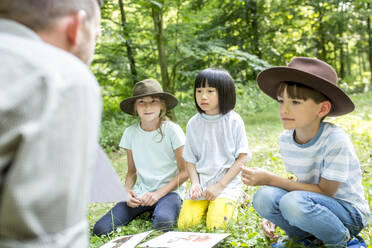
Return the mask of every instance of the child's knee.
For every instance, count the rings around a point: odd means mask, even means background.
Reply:
[[[228,222],[236,220],[237,216],[236,203],[233,201],[229,199],[215,199],[217,200],[211,202],[208,211],[207,215],[206,224],[209,229],[220,228],[224,228]]]
[[[261,214],[261,215],[266,213],[267,212],[271,212],[272,207],[275,205],[275,200],[277,197],[278,191],[277,193],[277,188],[268,186],[266,186],[261,188],[254,194],[252,202],[254,208],[257,212]]]
[[[233,220],[233,218],[226,216],[210,216],[206,221],[206,225],[208,228],[208,229],[212,230],[216,228],[225,228],[227,223],[232,220]]]
[[[99,221],[97,222],[96,222],[94,226],[92,231],[93,235],[99,236],[104,235],[106,235],[112,232],[113,230],[113,228],[111,226],[105,225],[106,224]]]
[[[193,226],[199,225],[202,221],[203,217],[204,214],[198,214],[192,211],[188,211],[187,209],[181,209],[181,211],[178,219],[178,223],[177,225],[179,229],[184,230]]]
[[[307,201],[306,197],[303,193],[303,191],[292,191],[282,197],[279,203],[279,208],[284,218],[286,218],[288,221],[293,220],[299,220],[303,218],[306,218],[307,207]]]
[[[169,215],[169,214],[165,212],[161,212],[156,214],[156,217],[154,214],[153,218],[152,223],[153,221],[153,225],[156,230],[169,231],[175,227],[177,223],[177,217],[173,215]]]

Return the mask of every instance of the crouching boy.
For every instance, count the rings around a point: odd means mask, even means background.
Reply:
[[[264,70],[258,75],[257,82],[262,91],[279,102],[279,114],[285,131],[281,134],[279,140],[280,150],[286,170],[297,177],[297,181],[293,181],[280,177],[260,168],[243,168],[242,179],[245,184],[257,186],[262,185],[267,185],[259,189],[253,198],[253,205],[256,210],[265,220],[262,225],[266,236],[273,238],[277,237],[274,232],[275,224],[283,229],[292,241],[310,246],[317,242],[322,243],[328,247],[366,247],[365,242],[357,235],[367,224],[367,218],[369,214],[369,208],[364,196],[360,166],[352,144],[347,134],[338,126],[322,121],[327,116],[339,116],[354,111],[354,105],[350,98],[337,86],[337,74],[331,66],[324,62],[317,59],[299,57],[293,59],[287,66],[275,67]],[[271,247],[285,247],[284,242],[278,242]]]

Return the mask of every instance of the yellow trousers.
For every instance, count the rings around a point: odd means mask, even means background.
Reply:
[[[236,220],[237,216],[237,210],[235,212],[236,204],[233,200],[224,198],[219,198],[213,201],[203,200],[197,201],[186,199],[183,203],[179,216],[178,221],[178,229],[184,230],[190,227],[195,226],[201,223],[204,216],[206,213],[206,224],[209,229],[218,228],[223,228],[230,219]]]

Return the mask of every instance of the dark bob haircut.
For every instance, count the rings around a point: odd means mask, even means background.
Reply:
[[[205,112],[198,106],[195,95],[196,93],[196,88],[202,88],[209,87],[216,88],[218,95],[219,109],[220,113],[225,114],[229,112],[230,110],[234,109],[236,101],[236,97],[234,81],[228,71],[221,69],[213,68],[209,68],[201,71],[197,76],[195,80],[194,87],[194,99],[197,109],[200,114]]]

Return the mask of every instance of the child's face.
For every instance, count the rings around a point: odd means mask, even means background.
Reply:
[[[218,93],[216,88],[211,87],[210,88],[208,84],[204,85],[207,87],[203,88],[196,88],[195,95],[196,100],[199,107],[208,115],[216,115],[220,113],[219,108]]]
[[[316,104],[311,98],[306,100],[298,99],[294,99],[289,97],[286,90],[284,90],[283,95],[277,97],[279,104],[279,112],[282,123],[285,129],[296,129],[296,132],[301,132],[305,133],[308,132],[312,132],[319,127],[320,121],[323,116],[322,107],[323,103]]]
[[[161,109],[162,111],[163,105],[162,101],[160,98],[156,97],[155,97],[148,96],[137,99],[135,103],[135,109],[142,122],[147,122],[158,121],[160,114]]]

